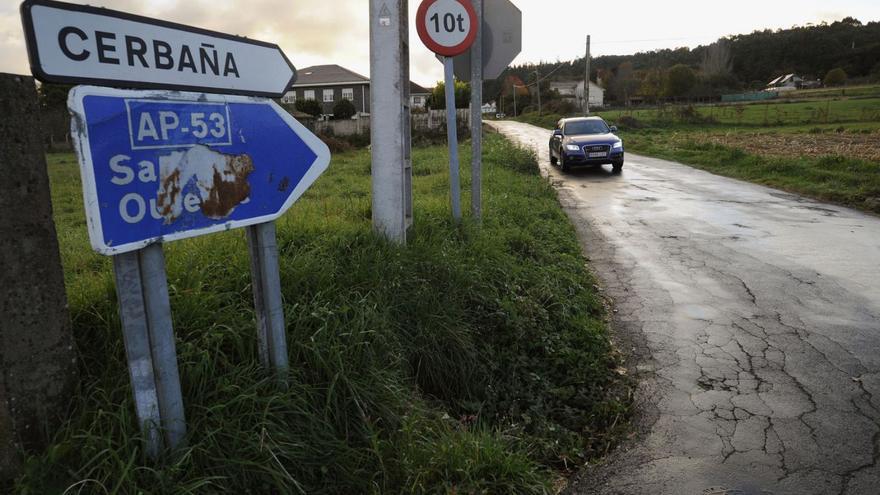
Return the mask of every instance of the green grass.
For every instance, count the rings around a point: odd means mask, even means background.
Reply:
[[[628,386],[613,371],[618,362],[607,338],[603,309],[574,233],[550,186],[538,176],[534,154],[515,147],[495,134],[485,139],[485,222],[454,225],[449,214],[447,156],[443,147],[414,149],[415,224],[407,248],[388,244],[370,232],[370,156],[366,150],[336,154],[329,170],[278,223],[281,274],[291,366],[288,389],[282,391],[258,365],[246,243],[240,230],[167,244],[165,248],[169,286],[189,433],[186,448],[155,463],[145,460],[135,420],[117,312],[110,260],[90,251],[83,214],[78,170],[72,154],[49,155],[53,202],[81,376],[73,413],[46,452],[30,455],[15,492],[27,494],[98,493],[186,494],[191,493],[549,493],[560,469],[575,468],[605,452],[614,441],[628,412]],[[469,190],[468,173],[464,170],[463,190]]]
[[[682,111],[689,108],[671,106],[663,109],[619,110],[597,113],[607,120],[616,121],[625,116],[633,117],[646,124],[655,126],[671,123],[698,123],[707,125],[765,126],[830,124],[872,121],[880,121],[880,98],[851,99],[847,98],[797,102],[784,100],[757,103],[693,106],[693,114]],[[696,118],[705,119],[705,122],[698,122]]]
[[[860,85],[835,88],[822,88],[780,92],[780,98],[795,99],[800,99],[846,97],[880,97],[880,85],[873,84],[867,85]]]
[[[747,153],[737,148],[702,142],[691,139],[671,139],[670,133],[625,133],[627,148],[648,155],[682,162],[713,173],[750,181],[824,200],[880,214],[880,162],[855,159],[842,156],[799,157],[795,158],[761,156]]]

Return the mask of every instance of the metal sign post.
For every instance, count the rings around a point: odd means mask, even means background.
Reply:
[[[470,51],[471,55],[471,137],[472,149],[471,172],[471,208],[473,217],[479,222],[482,217],[482,121],[483,77],[483,47],[484,29],[479,29],[474,42]],[[483,26],[483,0],[472,0],[477,19],[477,24]]]
[[[280,275],[275,222],[268,222],[248,227],[246,231],[251,258],[251,266],[253,291],[257,324],[258,346],[261,363],[264,367],[275,371],[281,384],[286,384],[284,377],[288,368],[288,360],[283,308],[281,296]]]
[[[138,420],[146,441],[146,451],[149,457],[155,458],[164,447],[172,449],[181,445],[186,435],[186,426],[179,377],[162,248],[160,244],[154,244],[143,249],[114,256],[113,261],[124,341]]]
[[[445,89],[445,93],[447,120],[447,135],[450,157],[449,161],[450,173],[451,203],[452,212],[454,220],[461,220],[462,216],[460,201],[460,175],[458,149],[456,104],[455,99],[454,74],[453,59],[447,56],[444,61]]]
[[[461,219],[458,150],[456,122],[454,63],[453,57],[467,51],[473,43],[479,27],[477,15],[470,0],[423,0],[419,7],[416,17],[416,26],[420,38],[427,47],[439,56],[443,56],[447,115],[447,133],[450,151],[450,175],[451,201],[453,216],[456,221]]]

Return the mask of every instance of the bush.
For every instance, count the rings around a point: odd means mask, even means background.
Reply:
[[[579,111],[579,108],[573,101],[565,99],[557,99],[555,100],[551,100],[545,104],[543,109],[545,112],[566,115],[574,114]]]
[[[640,129],[644,127],[644,124],[634,117],[625,115],[618,118],[618,126],[622,128],[629,129]]]
[[[299,111],[316,117],[320,116],[323,112],[322,105],[313,99],[308,99],[306,100],[297,100],[295,103],[295,108]]]
[[[333,113],[334,119],[341,120],[351,119],[357,112],[357,111],[354,105],[350,100],[343,98],[336,103],[333,108]]]
[[[845,84],[848,78],[846,72],[841,68],[835,68],[830,70],[825,77],[824,82],[825,86],[828,87],[840,86]]]

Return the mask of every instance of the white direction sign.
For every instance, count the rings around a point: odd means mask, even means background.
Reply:
[[[32,72],[40,81],[62,83],[81,83],[118,87],[174,89],[274,97],[282,96],[296,79],[296,70],[277,45],[102,8],[70,4],[51,0],[27,0],[20,6]]]
[[[509,0],[483,0],[483,77],[486,80],[498,78],[521,51],[522,43],[522,12]],[[454,71],[457,78],[461,80],[471,80],[471,52],[469,51],[455,57],[454,62]]]

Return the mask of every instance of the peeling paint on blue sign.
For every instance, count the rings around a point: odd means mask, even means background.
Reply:
[[[70,92],[68,105],[73,116],[72,133],[82,172],[84,197],[92,246],[98,253],[113,255],[135,250],[154,242],[170,241],[274,220],[287,210],[329,165],[330,155],[327,146],[273,101],[260,98],[161,91],[137,91],[81,86]]]

